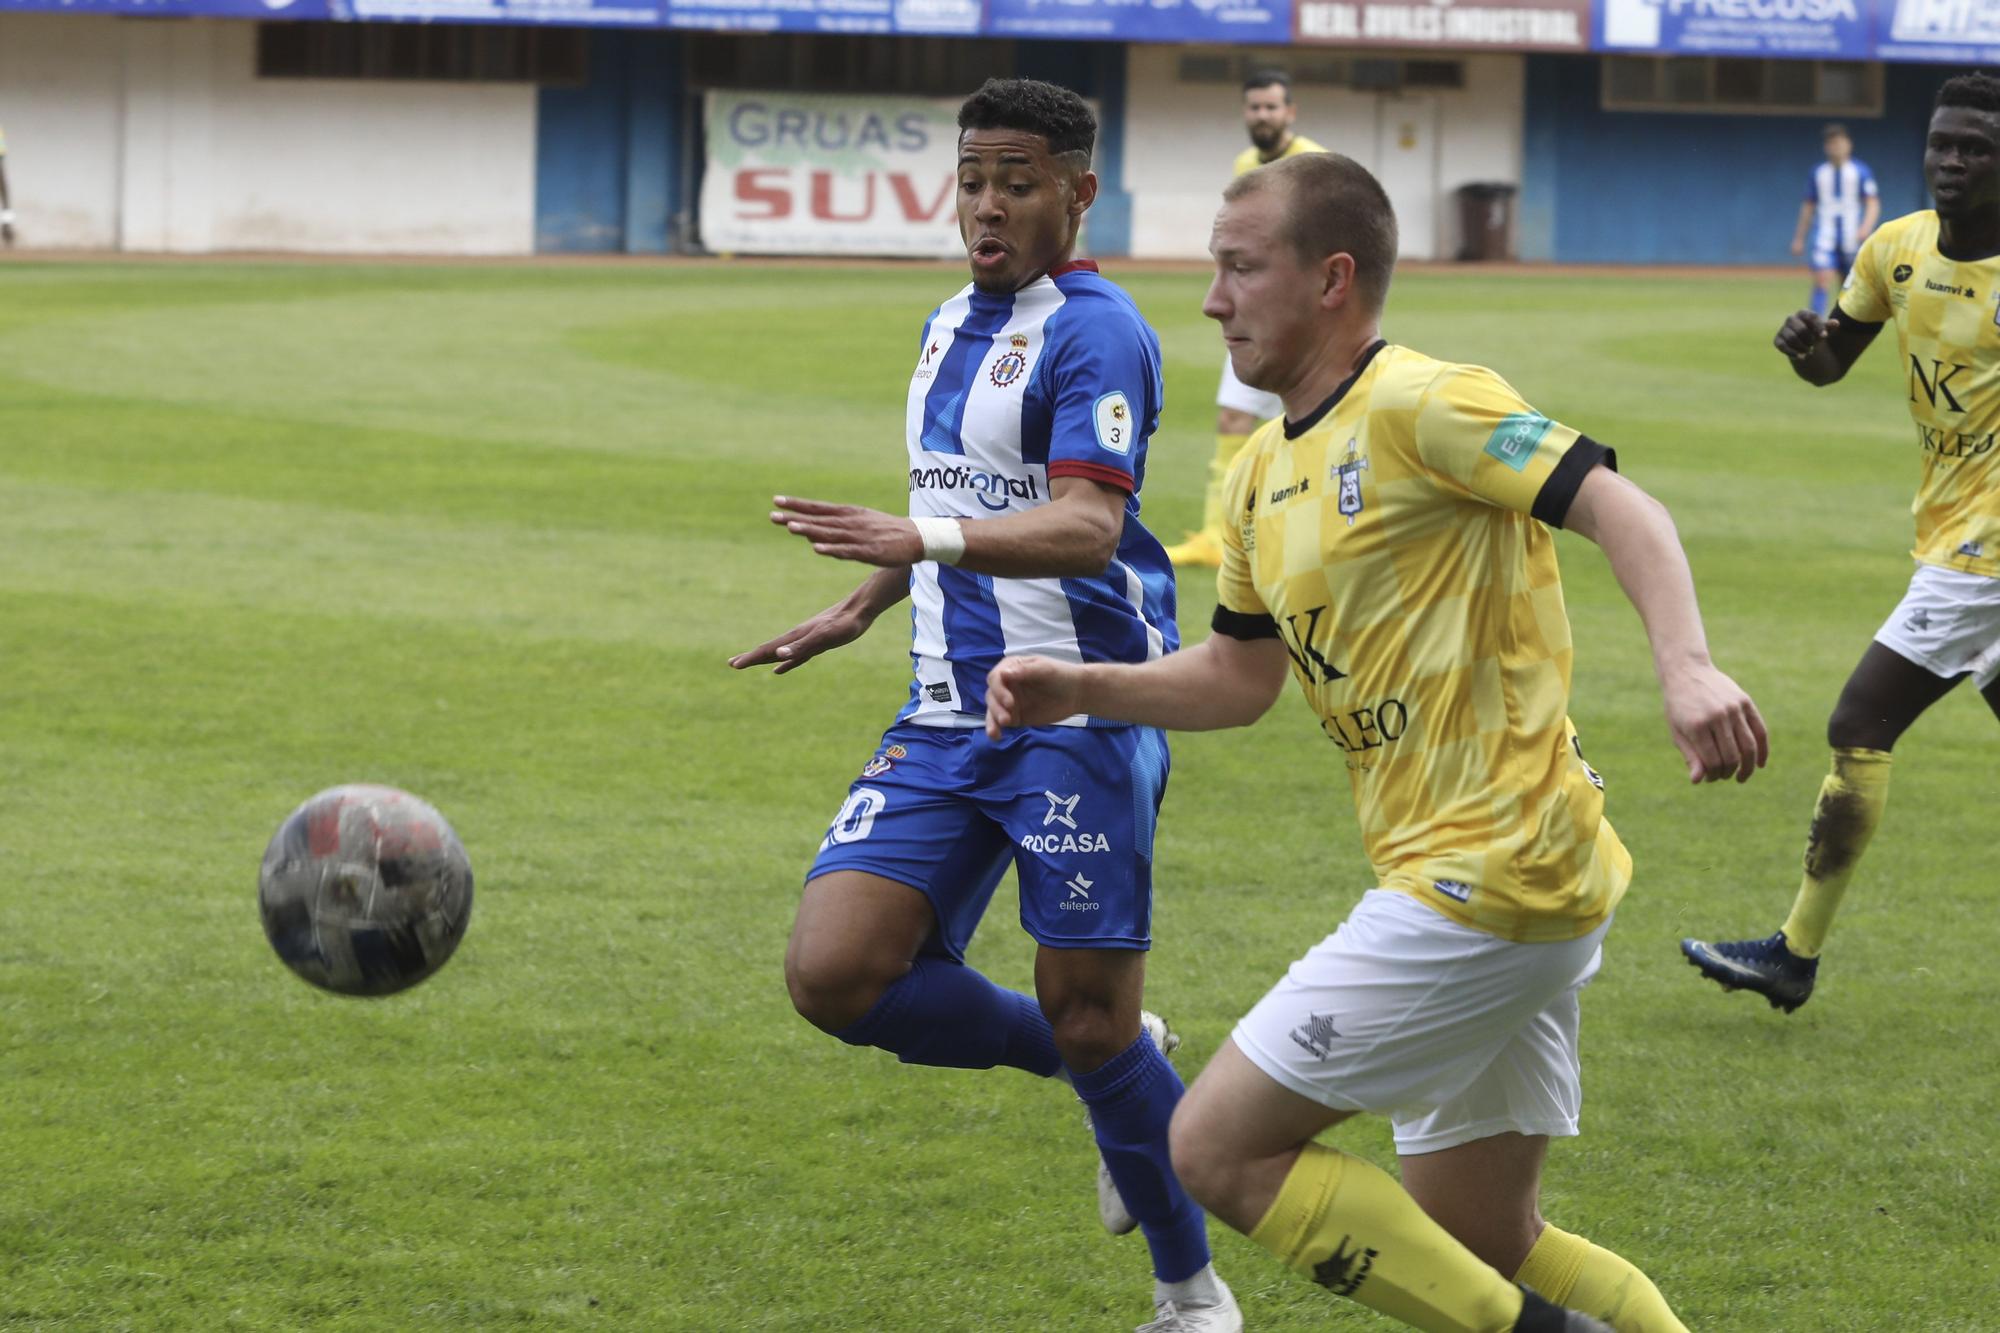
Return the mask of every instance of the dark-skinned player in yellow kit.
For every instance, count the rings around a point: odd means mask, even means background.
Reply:
[[[1803,878],[1790,915],[1778,933],[1768,938],[1717,942],[1682,940],[1687,959],[1724,988],[1754,991],[1789,1013],[1813,993],[1821,950],[1843,894],[1886,809],[1893,746],[1906,729],[1944,695],[1969,678],[2000,717],[2000,323],[2000,79],[1974,74],[1947,80],[1937,95],[1924,152],[1924,174],[1936,206],[1883,224],[1864,243],[1831,318],[1800,310],[1786,320],[1773,341],[1800,378],[1817,387],[1840,381],[1892,319],[1923,468],[1913,509],[1917,567],[1903,599],[1880,628],[1848,679],[1827,725],[1832,767],[1818,794],[1809,830]]]

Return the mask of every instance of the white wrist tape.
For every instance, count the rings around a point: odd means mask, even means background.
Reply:
[[[962,525],[956,517],[912,517],[922,541],[925,559],[948,565],[956,565],[965,552],[966,543]]]

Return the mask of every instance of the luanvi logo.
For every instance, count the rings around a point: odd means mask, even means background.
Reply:
[[[1349,1248],[1353,1243],[1352,1235],[1345,1235],[1332,1254],[1314,1267],[1314,1281],[1340,1296],[1352,1296],[1369,1275],[1378,1251],[1372,1248]]]
[[[1336,1030],[1333,1013],[1312,1013],[1306,1021],[1291,1031],[1289,1035],[1294,1042],[1312,1054],[1316,1059],[1326,1060],[1333,1042],[1342,1035]]]
[[[1269,498],[1269,503],[1273,505],[1280,504],[1295,497],[1310,493],[1310,478],[1302,477],[1289,485],[1273,490]]]
[[[1910,264],[1897,264],[1893,270],[1892,276],[1894,281],[1898,283],[1906,282],[1912,276],[1913,270]]]

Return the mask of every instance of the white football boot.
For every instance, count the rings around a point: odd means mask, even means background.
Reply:
[[[1100,1155],[1096,1179],[1097,1196],[1100,1220],[1105,1229],[1114,1236],[1126,1235],[1137,1228],[1137,1221],[1127,1210],[1106,1165]],[[1163,1055],[1170,1056],[1182,1042],[1180,1036],[1171,1030],[1164,1018],[1152,1012],[1142,1010],[1140,1018],[1143,1032],[1150,1036]]]
[[[1179,1286],[1197,1286],[1208,1288],[1199,1294],[1180,1298],[1156,1297],[1155,1318],[1137,1328],[1134,1333],[1240,1333],[1244,1326],[1241,1311],[1230,1290],[1210,1266],[1196,1278],[1206,1277],[1206,1282],[1192,1281]]]

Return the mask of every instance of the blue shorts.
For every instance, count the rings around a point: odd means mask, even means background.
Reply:
[[[1843,251],[1831,245],[1823,245],[1816,242],[1810,252],[1809,265],[1813,272],[1832,271],[1845,275],[1852,267],[1857,251]]]
[[[996,744],[980,730],[897,725],[888,730],[834,819],[807,879],[842,870],[862,871],[910,885],[929,898],[939,921],[938,943],[951,958],[961,961],[991,897],[1010,862],[1019,873],[1021,925],[1041,945],[1059,948],[1149,948],[1153,832],[1170,765],[1164,734],[1149,727],[1049,727],[1010,731]]]

